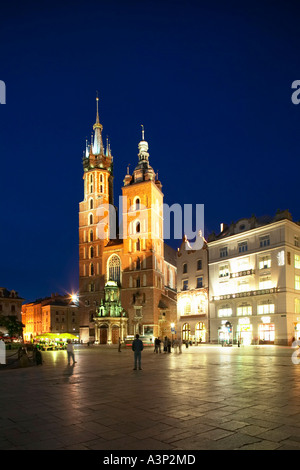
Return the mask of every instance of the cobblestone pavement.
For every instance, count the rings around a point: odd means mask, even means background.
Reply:
[[[78,345],[75,350],[77,362],[74,367],[67,365],[66,351],[43,353],[44,365],[0,372],[0,449],[34,449],[53,450],[57,449],[130,450],[236,450],[285,450],[300,449],[300,366],[292,363],[292,348],[273,346],[254,346],[226,348],[210,345],[194,346],[183,350],[182,354],[154,354],[152,349],[143,351],[143,371],[133,371],[133,353],[129,350],[117,351],[116,347],[88,346]]]

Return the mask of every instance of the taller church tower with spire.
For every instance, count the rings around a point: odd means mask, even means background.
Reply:
[[[126,335],[133,335],[137,333],[151,337],[171,336],[171,325],[176,322],[176,252],[166,245],[163,238],[163,199],[162,186],[149,162],[148,143],[145,139],[144,130],[142,125],[142,138],[138,145],[138,162],[132,174],[127,171],[122,190],[122,220],[120,234],[116,234],[112,228],[109,216],[107,206],[113,207],[113,160],[108,143],[105,150],[102,139],[102,126],[99,121],[98,98],[97,105],[96,121],[93,127],[94,132],[90,146],[86,143],[86,149],[83,161],[84,199],[79,206],[79,261],[80,337],[83,342],[94,340],[99,343],[116,343],[119,337],[123,340]],[[100,321],[97,317],[98,307],[105,296],[105,286],[113,282],[119,287],[121,304],[127,318],[126,327],[108,317]]]

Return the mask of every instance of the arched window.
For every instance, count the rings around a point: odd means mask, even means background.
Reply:
[[[90,230],[89,237],[89,241],[92,242],[93,240],[93,230]]]
[[[93,258],[94,256],[94,249],[92,245],[90,248],[90,258]]]
[[[141,226],[139,220],[136,224],[136,233],[140,233],[141,229]]]
[[[140,199],[138,198],[136,198],[135,203],[135,210],[137,210],[135,211],[140,210]]]
[[[93,199],[90,199],[90,209],[93,209]]]
[[[119,284],[120,283],[121,275],[121,262],[120,258],[116,255],[112,255],[109,259],[108,264],[108,280],[112,280],[118,283]]]
[[[185,323],[182,328],[182,337],[183,341],[189,341],[190,337],[190,325],[187,323]]]
[[[93,223],[93,214],[90,214],[89,217],[89,225],[92,225]]]
[[[90,275],[93,276],[94,274],[94,267],[93,262],[90,266]]]

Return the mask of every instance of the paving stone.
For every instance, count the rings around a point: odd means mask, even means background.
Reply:
[[[216,345],[202,345],[184,350],[181,356],[173,354],[157,357],[150,351],[143,351],[143,374],[132,372],[132,351],[123,349],[121,355],[112,347],[93,346],[89,348],[77,346],[75,352],[78,363],[70,370],[66,365],[67,358],[64,352],[57,352],[55,362],[53,352],[44,353],[44,366],[0,371],[0,450],[66,449],[71,450],[223,450],[232,449],[251,450],[300,449],[300,369],[291,362],[290,348],[272,346],[257,348],[250,347],[224,349]]]

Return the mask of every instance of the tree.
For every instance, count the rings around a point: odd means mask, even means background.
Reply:
[[[14,336],[22,336],[22,332],[25,325],[17,319],[17,316],[0,316],[0,326],[2,326],[6,328],[9,336],[11,337]]]

